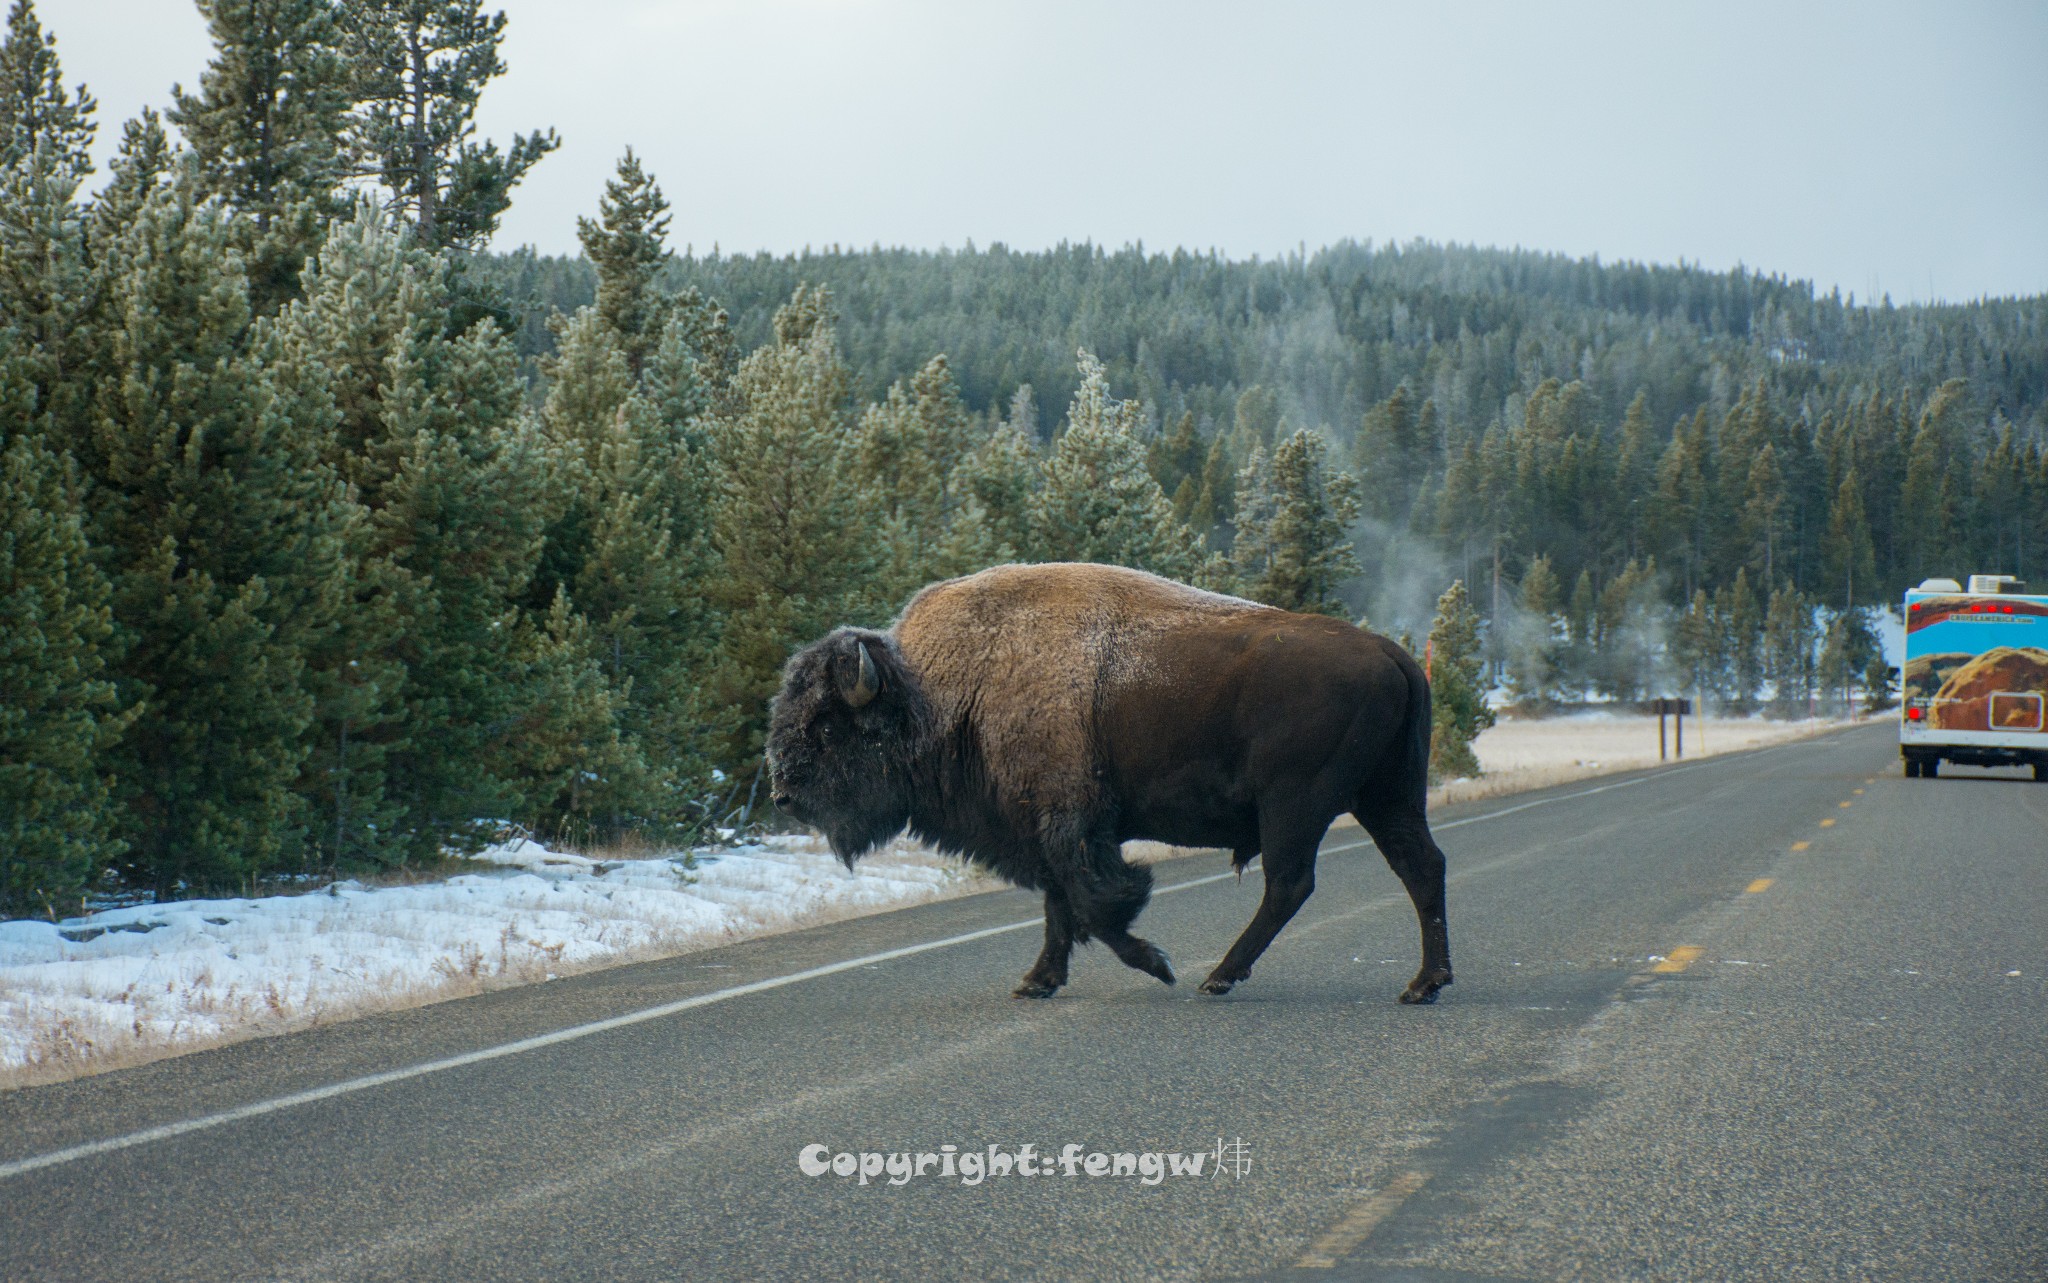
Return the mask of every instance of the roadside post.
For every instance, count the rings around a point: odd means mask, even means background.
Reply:
[[[1683,759],[1683,716],[1692,711],[1690,700],[1685,698],[1660,698],[1651,701],[1652,710],[1659,718],[1659,747],[1660,761],[1667,760],[1667,747],[1665,718],[1668,714],[1674,718],[1676,736],[1676,757]]]

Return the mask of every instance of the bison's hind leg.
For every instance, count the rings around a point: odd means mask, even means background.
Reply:
[[[1266,894],[1239,937],[1199,987],[1212,997],[1227,994],[1251,977],[1251,967],[1315,891],[1315,852],[1329,823],[1326,812],[1319,829],[1312,820],[1298,820],[1294,825],[1277,816],[1264,823],[1260,851],[1266,864]]]
[[[1453,982],[1448,943],[1445,884],[1446,861],[1429,830],[1426,813],[1409,803],[1396,801],[1363,804],[1354,812],[1408,892],[1416,910],[1420,928],[1423,958],[1418,973],[1398,998],[1403,1004],[1428,1004],[1436,1002],[1440,990]]]

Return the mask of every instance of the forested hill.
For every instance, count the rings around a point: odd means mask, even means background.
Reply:
[[[1760,377],[1783,408],[1813,417],[1880,394],[1917,401],[1947,380],[1966,379],[1972,419],[1988,427],[2002,417],[2036,438],[2048,432],[2048,299],[2033,297],[1941,306],[1865,306],[1781,276],[1577,259],[1562,255],[1414,242],[1404,246],[1347,243],[1278,260],[1231,261],[1216,255],[1068,245],[1038,253],[1005,249],[829,251],[780,256],[676,256],[662,278],[672,292],[694,287],[727,307],[745,347],[768,341],[772,314],[804,282],[831,288],[859,399],[873,400],[944,351],[970,408],[1004,408],[1021,384],[1033,387],[1045,431],[1078,384],[1073,352],[1083,346],[1103,359],[1120,394],[1140,397],[1161,421],[1191,409],[1206,428],[1230,422],[1238,395],[1255,384],[1279,390],[1286,418],[1349,438],[1366,412],[1403,384],[1438,407],[1446,432],[1480,434],[1494,419],[1516,420],[1523,398],[1546,378],[1583,381],[1595,416],[1616,422],[1639,390],[1661,432],[1703,405],[1716,420]],[[489,257],[476,266],[525,309],[520,347],[531,356],[553,346],[544,318],[555,309],[569,313],[594,299],[598,273],[587,261],[518,253]]]

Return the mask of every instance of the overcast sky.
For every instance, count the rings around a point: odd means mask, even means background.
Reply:
[[[1700,4],[1014,3],[982,0],[506,0],[508,73],[487,90],[479,123],[491,138],[552,125],[564,140],[517,192],[496,244],[573,253],[575,216],[590,213],[622,148],[634,147],[674,202],[673,244],[782,252],[830,244],[1047,246],[1065,240],[1217,249],[1236,258],[1349,239],[1454,241],[1726,268],[1738,263],[1896,301],[2048,292],[2048,5],[2037,3]],[[73,84],[83,79],[102,102],[101,156],[118,141],[120,121],[197,79],[210,52],[202,21],[185,0],[36,0]]]

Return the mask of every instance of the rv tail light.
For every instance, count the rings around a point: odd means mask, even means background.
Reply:
[[[1917,721],[1922,720],[1924,716],[1923,710],[1916,707],[1908,709],[1906,715],[1908,720]]]

